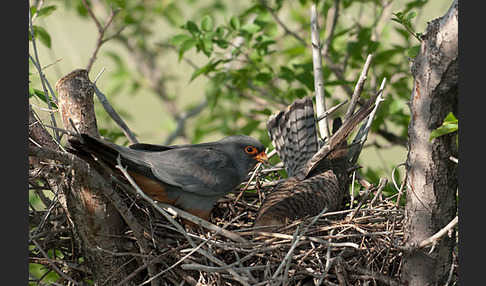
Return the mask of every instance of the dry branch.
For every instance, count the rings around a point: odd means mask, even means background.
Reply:
[[[322,59],[321,52],[322,46],[320,41],[319,32],[318,16],[317,11],[316,4],[313,3],[311,6],[311,10],[310,14],[311,20],[311,41],[313,61],[314,80],[314,84],[316,101],[316,107],[317,117],[321,117],[326,111],[323,76],[322,69]],[[318,122],[319,129],[321,138],[330,138],[329,124],[327,119]]]
[[[124,121],[118,114],[114,109],[104,94],[99,90],[95,84],[93,84],[94,90],[100,102],[104,108],[105,110],[120,128],[125,135],[132,144],[138,143],[138,141],[135,135],[129,128]]]

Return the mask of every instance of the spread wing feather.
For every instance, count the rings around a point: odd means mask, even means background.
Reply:
[[[317,151],[318,147],[314,113],[312,99],[309,97],[297,100],[285,110],[271,116],[267,124],[267,130],[280,158],[284,164],[289,177],[293,176],[304,171],[302,169],[305,164]]]

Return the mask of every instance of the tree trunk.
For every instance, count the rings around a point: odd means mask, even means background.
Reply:
[[[457,156],[456,134],[449,134],[430,140],[430,135],[433,130],[440,126],[448,113],[452,111],[458,116],[457,111],[458,85],[458,0],[455,0],[450,8],[444,16],[434,20],[429,23],[421,45],[421,51],[415,59],[412,68],[412,73],[414,77],[414,85],[411,101],[411,120],[409,126],[409,151],[407,161],[407,169],[408,175],[405,232],[405,241],[409,251],[404,257],[401,280],[407,285],[444,285],[447,281],[452,262],[452,255],[455,237],[446,235],[439,239],[432,249],[425,249],[417,247],[421,242],[443,228],[456,216],[457,208],[456,194],[458,185],[457,178],[457,164],[450,160],[450,156]]]
[[[103,194],[103,190],[112,187],[96,171],[80,159],[78,165],[72,164],[70,172],[66,172],[55,186],[63,187],[69,217],[72,221],[79,246],[93,275],[95,285],[110,285],[124,279],[130,272],[130,265],[125,265],[130,257],[110,255],[105,251],[116,252],[123,250],[125,243],[121,237],[126,226],[123,222],[122,218],[116,209]],[[86,70],[76,70],[58,80],[56,87],[59,98],[59,107],[61,116],[65,129],[74,131],[69,121],[70,118],[79,132],[87,133],[93,136],[99,137],[97,128],[93,102],[93,96],[94,90]],[[80,167],[80,163],[85,165]]]

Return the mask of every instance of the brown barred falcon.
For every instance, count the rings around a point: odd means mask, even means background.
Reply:
[[[284,164],[288,178],[275,185],[264,200],[256,218],[255,226],[282,225],[293,219],[317,215],[326,207],[328,212],[334,210],[341,205],[344,195],[350,183],[348,170],[352,167],[348,157],[348,150],[347,137],[360,122],[367,117],[374,107],[374,99],[372,98],[341,126],[340,120],[334,120],[332,137],[319,146],[319,141],[317,135],[315,118],[312,100],[309,96],[295,101],[285,110],[271,116],[267,123],[267,128],[271,139],[281,160]]]

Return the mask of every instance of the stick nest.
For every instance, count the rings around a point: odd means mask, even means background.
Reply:
[[[349,205],[348,197],[340,211],[322,213],[318,216],[298,220],[277,228],[261,227],[253,227],[257,212],[265,195],[271,191],[272,181],[259,175],[254,177],[253,182],[243,184],[239,193],[229,194],[218,202],[212,213],[211,223],[242,237],[244,242],[228,238],[213,231],[208,231],[199,226],[185,227],[183,231],[152,207],[147,202],[122,191],[125,201],[140,224],[146,227],[145,237],[151,241],[152,250],[147,261],[156,266],[158,274],[156,278],[165,285],[177,285],[183,281],[187,285],[370,285],[397,285],[401,266],[402,250],[397,246],[402,244],[404,210],[389,198],[384,198],[380,191],[376,198],[373,191],[355,199],[353,209]],[[141,275],[145,281],[151,279],[143,265],[134,272],[134,276]],[[126,238],[134,244],[134,253],[137,248],[132,230],[127,229]],[[176,218],[175,221],[184,226],[180,218]]]

